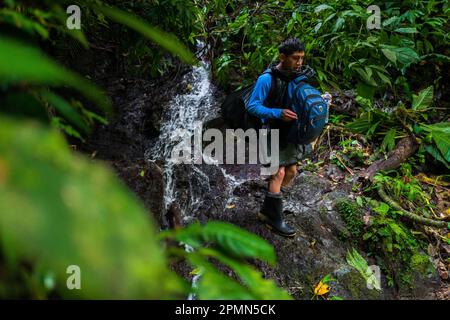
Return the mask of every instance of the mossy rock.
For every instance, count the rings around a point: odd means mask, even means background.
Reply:
[[[353,239],[360,239],[362,234],[364,225],[363,218],[363,214],[361,210],[357,204],[347,198],[340,198],[335,203],[335,207],[344,221],[347,229],[349,233]]]
[[[369,289],[365,280],[362,276],[358,271],[354,269],[349,267],[344,268],[336,271],[335,274],[337,279],[337,283],[339,287],[341,287],[343,291],[347,292],[350,296],[341,296],[345,299],[356,300],[377,300],[381,299],[381,291],[374,289]],[[338,295],[340,290],[336,290]]]

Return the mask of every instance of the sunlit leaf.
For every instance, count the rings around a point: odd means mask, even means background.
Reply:
[[[321,280],[316,286],[314,289],[314,294],[317,296],[321,296],[327,294],[331,289],[330,285],[324,284]]]
[[[413,28],[409,27],[407,28],[401,28],[395,29],[395,32],[401,33],[405,33],[409,34],[416,33],[418,32],[416,28]]]

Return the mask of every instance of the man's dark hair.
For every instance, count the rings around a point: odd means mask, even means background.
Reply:
[[[297,51],[301,52],[305,51],[305,47],[303,43],[299,40],[297,38],[291,37],[281,43],[278,48],[280,54],[282,53],[288,56],[292,54]]]

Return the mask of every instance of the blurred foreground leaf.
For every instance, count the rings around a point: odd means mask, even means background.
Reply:
[[[59,296],[71,298],[138,298],[157,299],[174,298],[176,293],[185,293],[183,283],[167,267],[165,257],[156,238],[156,231],[144,209],[128,189],[122,185],[112,172],[103,165],[94,163],[71,152],[60,134],[29,122],[17,122],[5,117],[0,117],[0,240],[6,267],[14,270],[25,260],[50,275]],[[68,290],[65,283],[70,275],[65,272],[69,265],[78,265],[81,271],[81,290]],[[48,281],[42,281],[41,286],[48,286]]]

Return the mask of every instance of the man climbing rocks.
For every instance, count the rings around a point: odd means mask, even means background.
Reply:
[[[247,107],[247,112],[261,119],[264,125],[270,129],[279,129],[279,167],[277,172],[269,178],[268,189],[261,209],[258,216],[270,229],[283,236],[293,237],[297,231],[285,222],[283,215],[282,196],[297,174],[297,161],[303,157],[306,150],[312,150],[310,143],[306,146],[287,142],[287,135],[292,124],[297,118],[297,113],[292,110],[291,106],[297,85],[293,80],[302,75],[308,77],[314,76],[314,72],[310,67],[302,68],[305,51],[304,45],[297,38],[289,38],[279,45],[279,62],[270,67],[271,73],[265,72],[258,78]],[[277,86],[275,90],[270,86]]]

